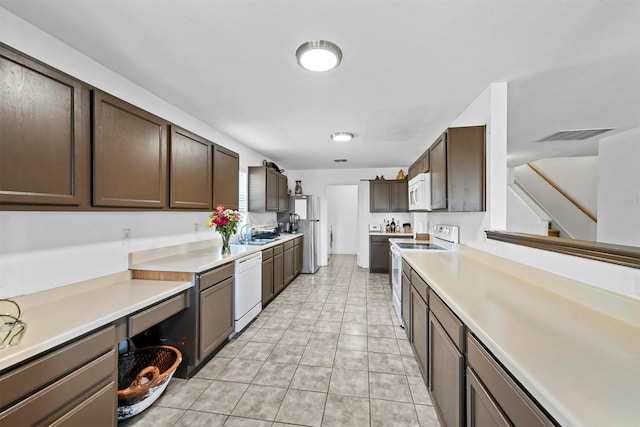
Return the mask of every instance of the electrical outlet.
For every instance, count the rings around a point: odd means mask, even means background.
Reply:
[[[120,231],[122,231],[121,236],[121,241],[123,245],[125,245],[130,244],[132,231],[130,228],[125,228]]]
[[[199,230],[199,223],[193,223],[193,230],[194,232],[198,232]]]

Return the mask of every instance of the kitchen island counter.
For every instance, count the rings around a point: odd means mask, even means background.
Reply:
[[[19,344],[0,350],[0,370],[4,370],[62,344],[177,294],[192,286],[191,282],[172,281],[138,280],[130,279],[130,271],[121,273],[13,298],[22,308],[22,319],[28,326]]]
[[[454,252],[404,251],[403,257],[437,294],[526,389],[561,425],[626,426],[637,425],[640,413],[640,301],[625,297],[461,245]]]
[[[230,244],[231,254],[222,255],[219,241],[212,240],[135,253],[131,254],[129,266],[131,270],[139,270],[199,273],[233,261],[244,256],[261,251],[304,235],[301,233],[289,233],[278,236],[273,242],[260,245]]]

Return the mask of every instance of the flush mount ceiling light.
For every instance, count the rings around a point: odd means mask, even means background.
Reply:
[[[353,139],[354,138],[354,134],[349,132],[336,132],[331,134],[331,139],[336,142],[347,142]]]
[[[325,40],[313,40],[304,43],[299,46],[296,51],[296,55],[298,63],[301,67],[310,71],[319,72],[328,71],[338,66],[342,57],[342,53],[339,47],[333,43]]]

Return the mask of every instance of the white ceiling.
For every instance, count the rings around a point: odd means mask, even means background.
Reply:
[[[596,153],[596,141],[535,143],[540,139],[560,130],[611,127],[619,131],[640,125],[640,1],[415,1],[199,0],[0,0],[1,6],[197,118],[250,147],[287,169],[310,169],[408,166],[491,82],[508,81],[508,134],[509,158],[512,165],[542,157]],[[299,68],[293,54],[300,43],[313,39],[326,39],[342,47],[343,60],[339,68],[321,75]],[[348,145],[330,142],[329,135],[337,131],[353,131],[358,137]],[[335,158],[348,158],[348,163],[333,163]]]

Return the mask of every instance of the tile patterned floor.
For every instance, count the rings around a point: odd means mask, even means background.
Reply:
[[[400,328],[394,314],[387,274],[372,274],[356,265],[356,256],[334,254],[328,266],[322,268],[314,275],[300,275],[277,297],[241,335],[226,345],[208,364],[189,380],[173,378],[162,397],[144,413],[119,424],[123,426],[350,426],[409,426],[438,427],[439,423],[404,330]]]

